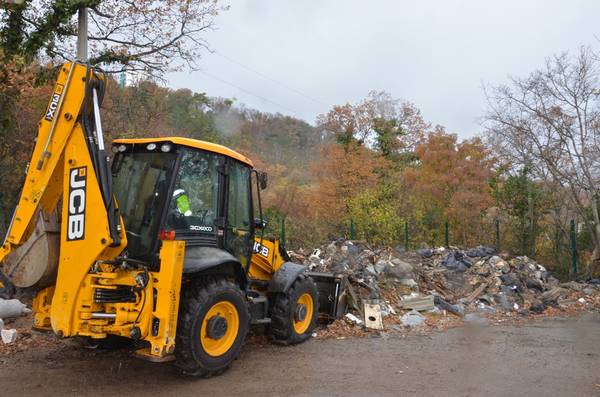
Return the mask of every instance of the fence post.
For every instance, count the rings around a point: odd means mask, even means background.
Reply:
[[[496,247],[496,251],[500,252],[500,223],[499,219],[496,219],[495,222],[495,237]]]
[[[445,247],[449,247],[449,228],[448,221],[446,221],[445,224]]]
[[[284,248],[286,244],[285,222],[285,217],[281,217],[280,226],[280,244],[282,248]]]
[[[575,278],[577,277],[577,237],[575,221],[573,218],[570,222],[571,240],[571,244],[572,266],[572,277]]]
[[[409,249],[409,225],[407,220],[404,225],[404,236],[405,250],[408,251]]]
[[[356,238],[356,234],[355,225],[353,219],[351,219],[350,222],[350,231],[349,229],[350,235],[350,240],[355,240]]]

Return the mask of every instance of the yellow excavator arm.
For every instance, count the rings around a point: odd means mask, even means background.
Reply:
[[[66,63],[60,70],[47,110],[40,121],[37,139],[20,197],[0,253],[4,272],[17,287],[43,287],[49,284],[56,284],[51,318],[53,330],[66,334],[72,334],[72,320],[80,287],[91,267],[96,261],[114,259],[123,249],[127,243],[122,222],[117,212],[116,204],[111,192],[108,158],[105,152],[99,115],[99,103],[104,83],[102,75],[82,63]]]
[[[105,153],[98,113],[87,107],[98,107],[97,100],[84,103],[86,92],[97,99],[99,94],[95,84],[103,85],[103,77],[84,65],[77,63],[66,63],[60,70],[48,107],[39,124],[39,130],[31,160],[27,168],[27,174],[20,197],[0,253],[0,262],[15,249],[29,240],[40,212],[48,214],[53,212],[64,192],[68,193],[63,201],[61,218],[65,219],[64,237],[68,241],[87,241],[84,235],[98,233],[98,242],[104,248],[125,245],[116,214],[116,206],[110,194],[108,159]],[[87,209],[89,214],[99,213],[99,231],[95,229],[96,222],[85,215]],[[91,122],[95,124],[86,132],[84,127]]]
[[[109,334],[125,336],[150,342],[144,354],[159,358],[173,352],[174,348],[184,251],[184,241],[163,241],[160,250],[160,271],[152,272],[142,263],[133,263],[120,255],[127,246],[125,227],[113,195],[109,159],[104,148],[99,109],[103,94],[104,76],[86,64],[70,61],[61,68],[47,109],[41,121],[35,146],[19,201],[0,252],[2,270],[15,286],[38,290],[33,306],[35,315],[34,327],[51,329],[60,335],[104,338]]]

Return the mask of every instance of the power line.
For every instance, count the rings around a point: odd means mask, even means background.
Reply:
[[[300,114],[293,110],[287,107],[269,99],[262,96],[254,93],[235,84],[221,78],[204,70],[200,70],[198,71],[213,79],[223,83],[231,86],[249,95],[253,96],[266,102],[268,102],[288,112],[290,112],[301,118],[304,118]]]
[[[214,53],[234,64],[235,64],[263,78],[281,86],[282,87],[303,97],[321,105],[328,106],[327,104],[320,100],[314,98],[309,95],[302,92],[297,89],[286,84],[269,76],[258,71],[236,60],[217,51],[214,51]]]

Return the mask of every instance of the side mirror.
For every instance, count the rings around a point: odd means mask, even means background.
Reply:
[[[258,219],[258,218],[254,220],[254,228],[260,230],[266,229],[268,226],[268,221],[263,219]]]
[[[265,190],[267,187],[268,177],[266,172],[259,172],[257,173],[259,185],[261,190]]]

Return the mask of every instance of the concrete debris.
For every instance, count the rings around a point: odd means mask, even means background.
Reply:
[[[338,239],[313,251],[290,252],[294,260],[302,262],[316,272],[324,272],[347,276],[349,289],[348,307],[356,321],[346,316],[346,326],[367,326],[363,320],[367,318],[365,302],[377,301],[384,328],[391,330],[396,329],[398,317],[411,313],[407,318],[419,312],[426,316],[435,316],[426,324],[432,324],[449,315],[462,323],[466,314],[475,313],[481,317],[509,316],[514,318],[525,315],[555,314],[562,310],[573,310],[586,307],[593,308],[595,303],[600,301],[600,279],[581,282],[560,283],[546,268],[527,256],[510,257],[490,247],[482,246],[464,250],[454,247],[424,248],[409,252],[403,247],[390,247],[376,248],[364,242]],[[577,301],[584,296],[589,300]]]
[[[4,344],[9,344],[14,343],[17,339],[17,330],[15,329],[2,329],[1,331],[0,329],[1,338]]]
[[[344,317],[351,322],[357,325],[362,325],[363,323],[363,321],[362,320],[351,313],[347,313]]]
[[[446,267],[447,269],[452,270],[458,272],[464,272],[468,269],[473,265],[470,259],[466,257],[464,253],[460,251],[452,251],[446,255],[442,260],[442,265]]]
[[[372,302],[364,302],[365,327],[378,330],[383,330],[382,313],[380,303],[371,301]]]
[[[426,317],[422,315],[417,311],[415,310],[411,310],[411,311],[407,313],[400,317],[400,318],[402,325],[410,327],[415,327],[420,325],[424,323]]]
[[[417,254],[425,258],[430,258],[434,255],[433,250],[429,249],[419,249],[415,251]]]
[[[596,290],[593,288],[585,288],[581,291],[587,296],[589,296],[594,294]]]
[[[484,257],[492,255],[494,255],[496,252],[495,248],[486,246],[478,246],[478,247],[471,249],[466,252],[466,255],[472,258],[479,257]]]
[[[0,318],[5,318],[3,319],[19,317],[27,314],[31,312],[31,310],[27,308],[25,304],[16,299],[5,300],[0,298]]]
[[[404,309],[414,310],[419,311],[429,311],[435,309],[434,298],[433,294],[428,296],[422,297],[418,296],[414,297],[408,297],[400,302],[400,306]]]
[[[434,302],[437,308],[448,312],[453,314],[457,316],[464,316],[465,312],[465,306],[461,303],[455,304],[453,305],[447,302],[439,296],[434,296]]]

